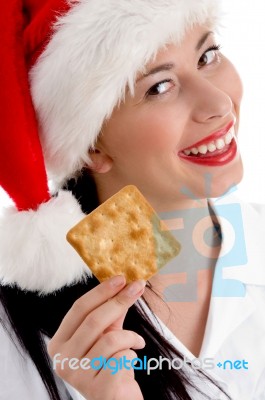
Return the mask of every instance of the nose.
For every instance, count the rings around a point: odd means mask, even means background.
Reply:
[[[233,103],[230,97],[226,92],[222,90],[221,86],[206,79],[202,77],[200,78],[196,77],[191,81],[189,82],[193,107],[192,112],[192,118],[195,122],[199,123],[203,123],[212,122],[213,120],[218,118],[223,119],[227,118],[230,115],[232,115]]]

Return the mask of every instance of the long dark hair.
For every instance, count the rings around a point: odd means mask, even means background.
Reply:
[[[85,282],[79,283],[69,287],[65,287],[49,295],[41,296],[34,292],[23,291],[16,287],[0,286],[0,298],[13,329],[22,347],[32,359],[40,375],[49,394],[51,400],[61,400],[52,370],[50,361],[43,338],[43,334],[52,337],[58,328],[63,318],[76,300],[85,293],[93,288],[99,283],[96,278],[92,277]],[[153,399],[156,392],[156,399],[163,400],[177,399],[182,400],[191,400],[189,393],[189,388],[194,387],[183,370],[163,368],[162,370],[155,370],[149,375],[144,371],[135,369],[135,377],[141,389],[145,400]],[[143,336],[146,342],[145,349],[137,350],[137,354],[140,359],[149,358],[159,359],[159,355],[171,359],[177,357],[183,360],[183,356],[156,330],[142,307],[134,305],[129,309],[124,322],[124,328],[134,331]],[[87,171],[83,171],[82,175],[69,181],[65,189],[71,190],[80,203],[84,212],[89,213],[99,205],[96,188],[93,178]],[[199,371],[201,378],[217,386],[223,392],[221,387],[203,372]],[[149,282],[146,290],[153,290]],[[205,399],[211,399],[205,393]]]

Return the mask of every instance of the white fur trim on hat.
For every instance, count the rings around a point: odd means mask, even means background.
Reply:
[[[70,285],[87,277],[91,272],[76,252],[66,240],[66,235],[68,231],[84,217],[77,202],[70,192],[60,191],[58,196],[41,205],[37,211],[24,211],[18,212],[14,207],[6,209],[5,213],[0,217],[0,252],[1,256],[0,265],[0,283],[7,285],[12,285],[16,284],[23,290],[37,291],[43,294],[52,292],[66,285]]]
[[[39,119],[41,134],[40,138],[42,143],[47,170],[50,178],[59,183],[70,177],[85,164],[89,162],[88,149],[94,145],[104,120],[110,116],[114,108],[123,97],[128,85],[132,93],[136,75],[164,44],[171,42],[180,43],[186,30],[196,23],[203,24],[209,21],[214,26],[219,16],[219,0],[80,0],[73,3],[72,9],[58,20],[54,34],[45,50],[31,72],[31,88],[34,105]]]

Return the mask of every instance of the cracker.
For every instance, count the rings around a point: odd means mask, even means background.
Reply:
[[[131,185],[125,187],[98,207],[68,232],[67,239],[83,259],[97,279],[101,282],[115,275],[125,275],[127,283],[139,279],[148,279],[173,258],[179,254],[180,245],[144,197],[135,186]]]

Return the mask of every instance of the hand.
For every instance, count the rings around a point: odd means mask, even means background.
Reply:
[[[144,293],[145,281],[136,281],[126,286],[125,278],[121,276],[116,276],[100,284],[77,300],[66,315],[54,336],[48,344],[48,353],[53,359],[53,365],[57,374],[80,392],[87,400],[143,400],[143,396],[137,383],[134,378],[134,368],[127,369],[123,368],[118,370],[116,374],[112,374],[109,368],[97,370],[80,368],[80,360],[91,359],[101,356],[106,359],[113,357],[119,359],[124,356],[130,361],[138,356],[132,349],[142,349],[145,345],[144,339],[133,331],[122,329],[123,321],[130,306]]]

